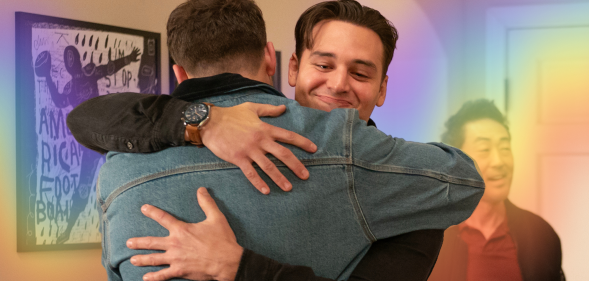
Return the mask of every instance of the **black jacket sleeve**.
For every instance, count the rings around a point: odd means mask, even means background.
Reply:
[[[157,95],[133,93],[115,93],[87,100],[72,110],[67,118],[67,125],[78,142],[84,146],[100,153],[111,151],[143,153],[158,151],[168,147],[175,146],[187,145],[184,140],[184,126],[181,120],[181,112],[191,103],[165,95]]]
[[[383,281],[387,280],[426,281],[431,272],[438,256],[443,240],[444,230],[419,230],[375,242],[354,270],[348,281]],[[246,249],[241,260],[235,281],[314,281],[324,281],[333,280],[316,276],[310,267],[283,264]]]

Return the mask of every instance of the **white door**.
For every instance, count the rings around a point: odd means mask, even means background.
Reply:
[[[568,280],[589,280],[589,76],[589,24],[552,27],[518,28],[507,30],[506,72],[508,84],[506,97],[507,106],[506,111],[511,125],[512,145],[515,161],[514,178],[510,198],[516,205],[540,215],[551,224],[560,237],[563,251],[563,268]]]

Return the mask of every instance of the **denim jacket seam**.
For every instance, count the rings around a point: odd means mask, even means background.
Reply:
[[[109,230],[109,223],[105,213],[103,213],[104,221],[104,227],[103,234],[105,237],[105,245],[107,249],[106,252],[106,259],[105,263],[109,268],[110,270],[114,270],[115,268],[111,263],[111,244]]]
[[[382,165],[372,164],[368,162],[358,159],[352,159],[354,165],[363,168],[374,171],[381,172],[389,172],[403,174],[419,175],[436,179],[445,182],[455,184],[470,186],[480,188],[484,188],[485,186],[484,182],[474,179],[468,178],[464,178],[453,176],[437,171],[422,169],[411,168],[399,166],[389,165]]]
[[[224,162],[226,163],[218,163],[200,164],[182,167],[170,170],[167,170],[139,177],[122,185],[122,186],[116,189],[104,200],[100,194],[100,175],[97,181],[97,199],[103,211],[106,211],[115,198],[128,189],[140,184],[163,177],[184,173],[221,169],[233,169],[238,167],[230,163]],[[306,166],[322,165],[349,165],[353,163],[344,157],[330,157],[329,158],[311,159],[304,159],[300,161]],[[278,160],[271,160],[277,166],[286,166],[284,163]],[[253,167],[257,167],[256,163]]]
[[[363,212],[355,190],[355,179],[353,171],[353,164],[346,164],[346,173],[348,177],[348,195],[349,199],[357,218],[358,223],[363,231],[365,237],[370,243],[374,243],[377,239],[370,229],[368,222]],[[353,134],[354,118],[357,113],[352,110],[348,110],[346,116],[346,125],[344,129],[344,154],[347,161],[353,163]]]
[[[259,87],[259,85],[257,86],[249,86],[238,90],[247,90],[243,93],[239,93],[229,94],[231,95],[226,94],[218,96],[213,96],[195,100],[192,102],[205,101],[210,101],[214,103],[218,103],[223,102],[230,101],[247,97],[254,95],[259,95],[263,93],[252,91],[247,91],[251,88]],[[265,94],[264,98],[271,98],[266,95]],[[272,97],[281,97],[276,95],[272,95]],[[227,92],[228,93],[234,92],[232,91],[234,90]]]
[[[210,164],[204,164],[185,166],[169,170],[161,171],[137,178],[119,187],[109,194],[105,201],[101,206],[103,212],[106,212],[111,203],[121,194],[127,190],[137,185],[151,181],[162,177],[176,175],[186,173],[201,171],[213,170],[232,169],[237,169],[238,167],[232,164],[228,163],[212,163]]]

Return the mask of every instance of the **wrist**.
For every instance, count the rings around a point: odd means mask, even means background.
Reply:
[[[227,252],[222,264],[219,265],[219,269],[216,275],[214,276],[215,280],[224,281],[234,281],[236,277],[240,264],[244,252],[244,248],[236,244],[236,247]]]
[[[206,103],[196,103],[188,105],[188,106],[182,114],[183,114],[182,120],[185,126],[184,135],[184,140],[191,143],[196,146],[203,147],[202,137],[201,133],[202,133],[204,127],[209,123],[214,106],[213,104],[204,102]]]
[[[217,126],[216,124],[218,120],[219,116],[218,117],[220,108],[216,106],[211,106],[210,108],[209,117],[206,123],[202,124],[199,128],[200,138],[204,145],[206,137],[207,136],[208,136],[211,128]]]

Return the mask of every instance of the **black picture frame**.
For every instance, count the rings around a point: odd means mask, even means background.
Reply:
[[[137,92],[161,94],[161,41],[158,33],[16,11],[16,128],[17,252],[100,248],[99,219],[96,204],[96,176],[100,166],[104,161],[104,156],[83,147],[75,141],[65,123],[69,111],[85,100],[96,96],[118,92]]]

